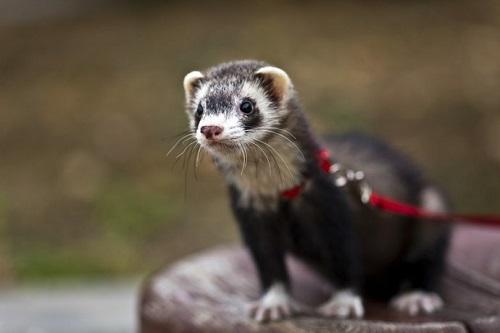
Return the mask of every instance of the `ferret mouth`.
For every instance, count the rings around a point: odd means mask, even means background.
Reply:
[[[210,140],[211,141],[206,141],[202,144],[208,148],[223,149],[236,149],[239,147],[238,144],[235,143],[230,141],[224,140],[220,141]]]

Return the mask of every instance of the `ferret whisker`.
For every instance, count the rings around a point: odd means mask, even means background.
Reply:
[[[242,165],[240,174],[243,175],[244,170],[245,166],[245,157],[244,148],[242,144],[240,143],[239,145],[242,156]]]
[[[245,169],[248,163],[248,153],[247,148],[243,145],[242,144],[245,156],[245,164],[243,169]]]
[[[203,163],[204,158],[206,154],[206,151],[203,149],[202,148],[201,159],[200,163]]]
[[[273,151],[266,147],[263,147],[269,152],[271,157],[272,157],[274,163],[275,169],[279,178],[279,185],[285,184],[284,183],[284,179],[281,166],[275,156],[275,154]]]
[[[247,160],[245,159],[247,158],[246,151],[243,145],[244,144],[238,143],[238,147],[240,148],[242,159],[242,164],[241,173],[240,173],[242,176],[246,167]]]
[[[187,200],[188,182],[188,167],[185,167],[184,165],[184,200]]]
[[[186,154],[183,155],[183,161],[182,165],[183,169],[186,169],[186,167],[189,167],[189,164],[188,164],[192,149],[195,146],[190,145],[190,147],[186,147],[187,151],[186,150]]]
[[[183,166],[188,172],[191,165],[191,161],[196,150],[197,146],[196,144],[191,144],[188,150],[184,156]],[[193,173],[195,180],[198,180],[196,169],[193,164]],[[194,142],[197,143],[197,141]]]
[[[173,165],[172,163],[172,168],[176,168],[175,167],[180,158],[180,156],[177,156],[174,160]],[[180,155],[184,154],[189,146],[190,143],[186,143],[183,151]],[[183,166],[181,167],[185,168],[185,157],[183,161]],[[193,138],[191,138],[195,143],[196,141],[196,140],[193,136]]]
[[[179,144],[183,142],[194,135],[193,134],[191,131],[189,133],[185,134],[181,137],[176,140],[176,141],[168,151],[166,154],[166,156],[169,156]]]
[[[185,148],[190,144],[193,142],[195,142],[198,140],[194,137],[188,137],[184,139],[183,139],[181,143],[183,146],[183,148]]]
[[[187,150],[189,148],[193,145],[197,143],[196,139],[193,140],[195,141],[193,141],[187,145],[181,153],[176,156],[176,159],[180,158]]]
[[[295,135],[294,135],[289,131],[285,129],[277,127],[269,126],[263,126],[259,128],[263,129],[276,130],[284,133],[290,136],[290,138],[295,139],[297,139]]]
[[[289,138],[284,135],[273,130],[265,129],[258,129],[265,132],[274,134],[279,136],[283,138],[289,142],[293,148],[295,148],[301,155],[304,160],[305,160],[305,156],[299,146]]]
[[[240,156],[242,161],[241,160],[241,165],[243,165],[243,160],[244,158],[242,152],[241,145],[240,143],[236,143],[237,147],[240,152]],[[243,172],[241,168],[240,173],[241,175]]]
[[[283,163],[283,164],[287,170],[290,177],[293,178],[293,174],[287,162],[277,150],[269,144],[261,140],[258,139],[254,139],[259,142],[260,142],[270,148],[278,157]]]
[[[196,144],[191,144],[188,149],[186,153],[185,155],[184,153],[183,166],[184,169],[189,171],[189,168],[191,164],[191,160],[193,156],[193,154],[196,149]],[[193,174],[196,181],[197,179],[197,174],[196,169],[197,168],[193,167]]]
[[[273,174],[272,173],[272,169],[271,164],[269,158],[263,149],[256,143],[252,141],[249,142],[249,143],[257,147],[262,153],[266,159],[268,164],[269,170],[269,175]]]
[[[190,162],[194,155],[197,147],[195,144],[190,150],[188,154],[188,163],[191,164]],[[193,171],[194,177],[197,182],[198,179],[198,169],[196,165],[196,159],[192,162],[194,162]]]
[[[183,163],[183,168],[186,168],[187,165],[189,168],[189,164],[192,156],[193,150],[194,149],[196,148],[196,145],[191,145],[188,149],[185,155],[184,154]]]
[[[200,162],[200,153],[202,149],[201,144],[200,146],[199,144],[198,149],[196,156],[195,164],[195,168],[198,169]]]
[[[183,161],[183,165],[182,166],[184,170],[184,200],[187,200],[188,189],[189,171],[189,165],[190,167],[189,161],[191,157],[193,148],[197,147],[196,146],[197,140],[193,137],[194,140],[186,146],[181,154],[184,155]],[[178,157],[177,157],[175,161],[177,162],[178,161],[180,156]],[[196,173],[194,175],[195,180],[197,180]]]

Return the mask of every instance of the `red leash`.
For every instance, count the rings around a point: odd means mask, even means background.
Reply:
[[[500,217],[496,216],[459,214],[453,214],[435,213],[424,210],[416,206],[400,202],[390,198],[382,196],[380,194],[373,192],[370,197],[369,202],[372,206],[377,208],[382,211],[404,216],[413,217],[445,222],[450,221],[464,222],[469,223],[500,227]]]
[[[417,206],[401,202],[392,198],[384,196],[372,191],[367,184],[361,182],[364,177],[363,173],[357,172],[350,170],[344,170],[337,164],[332,163],[329,152],[325,149],[319,151],[317,156],[319,165],[323,171],[336,175],[336,186],[341,187],[352,181],[356,181],[360,186],[361,201],[381,211],[402,216],[427,219],[444,222],[449,221],[453,221],[500,227],[500,216],[476,215],[459,214],[437,213],[427,211]],[[288,199],[293,199],[299,196],[303,190],[303,184],[301,184],[282,192],[282,196]],[[338,176],[337,174],[342,171]]]

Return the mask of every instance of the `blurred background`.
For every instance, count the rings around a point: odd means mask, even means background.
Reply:
[[[237,233],[227,203],[224,183],[206,157],[195,179],[193,171],[166,154],[178,135],[188,127],[183,108],[182,77],[188,72],[233,59],[260,58],[285,69],[291,75],[314,129],[321,133],[357,130],[380,136],[415,158],[449,192],[458,211],[491,213],[500,211],[500,1],[492,1],[276,1],[222,1],[0,0],[0,327],[13,327],[14,309],[28,311],[22,300],[32,305],[37,294],[47,312],[46,294],[62,296],[54,301],[54,311],[75,299],[70,294],[111,298],[100,289],[110,292],[115,288],[124,309],[120,328],[109,325],[109,332],[130,329],[134,316],[129,313],[138,281],[152,271],[183,256],[214,245],[237,240]],[[107,332],[101,325],[96,331]]]

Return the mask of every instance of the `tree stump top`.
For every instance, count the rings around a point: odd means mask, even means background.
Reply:
[[[366,300],[366,316],[361,320],[337,320],[312,316],[303,316],[284,321],[267,324],[260,324],[248,319],[246,313],[246,305],[260,296],[255,270],[248,254],[239,246],[220,247],[185,259],[152,275],[144,284],[140,304],[140,328],[142,333],[183,332],[352,332],[431,333],[500,332],[500,230],[461,226],[455,231],[443,284],[442,295],[447,303],[445,309],[431,316],[410,317],[391,310],[384,304]],[[292,281],[292,295],[298,300],[313,307],[329,298],[333,288],[299,261],[291,257],[286,260]]]

